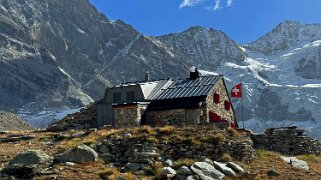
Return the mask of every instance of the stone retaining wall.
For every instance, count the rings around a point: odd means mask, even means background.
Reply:
[[[238,138],[233,140],[225,140],[221,142],[214,141],[210,142],[203,142],[195,144],[187,142],[175,142],[171,140],[167,141],[151,142],[149,139],[143,140],[134,139],[129,137],[127,138],[113,135],[103,140],[100,144],[98,144],[96,149],[102,159],[109,163],[115,163],[115,162],[124,164],[129,162],[132,163],[151,163],[156,160],[165,159],[170,159],[174,160],[187,158],[190,159],[199,159],[210,158],[217,161],[224,154],[229,154],[234,160],[249,160],[255,158],[255,151],[251,139],[247,137]],[[193,136],[192,132],[190,136]]]
[[[265,134],[255,134],[251,136],[255,148],[260,149],[270,150],[282,153],[291,155],[312,154],[317,155],[321,155],[321,143],[318,141],[304,135],[304,130],[297,129],[296,127],[289,127],[287,128],[282,128],[270,129],[266,130]]]

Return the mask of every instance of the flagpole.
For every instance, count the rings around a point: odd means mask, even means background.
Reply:
[[[242,117],[243,129],[245,129],[244,122],[244,114],[243,116],[244,112],[243,101],[243,93],[244,95],[243,90],[243,88],[242,77],[240,81],[241,81],[241,93],[242,91],[241,98],[241,103],[242,113]]]
[[[242,117],[243,125],[243,129],[245,129],[244,126],[244,119],[243,112],[244,114],[243,100],[243,93],[244,95],[243,90],[243,83],[241,82],[242,95],[241,99],[242,103]]]

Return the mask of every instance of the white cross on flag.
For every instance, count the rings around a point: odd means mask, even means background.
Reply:
[[[240,83],[238,84],[237,84],[234,86],[233,87],[231,91],[231,96],[235,98],[239,98],[242,97],[242,84]]]

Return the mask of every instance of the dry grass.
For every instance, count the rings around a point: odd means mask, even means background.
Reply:
[[[231,154],[225,153],[218,159],[218,160],[222,162],[230,162],[234,159],[229,155]]]
[[[66,139],[60,142],[58,146],[59,148],[66,149],[73,148],[81,144],[94,144],[100,141],[105,138],[118,133],[122,131],[121,129],[116,130],[114,129],[109,130],[105,129],[103,129],[98,131],[90,133],[90,134],[82,138],[80,138]],[[67,132],[73,134],[77,132],[72,130]]]
[[[104,169],[97,172],[96,174],[98,174],[100,178],[105,179],[113,180],[117,180],[118,176],[119,178],[120,173],[117,168],[110,167],[109,169],[109,167],[105,167]]]
[[[249,163],[245,162],[236,162],[246,169],[252,175],[241,178],[239,177],[234,179],[278,179],[282,180],[287,179],[301,179],[303,180],[308,179],[312,179],[319,180],[321,176],[321,156],[308,155],[298,156],[298,158],[306,161],[310,167],[309,171],[299,170],[292,167],[281,159],[281,154],[275,152],[263,150],[257,150],[257,158],[250,162]],[[281,174],[278,176],[268,176],[268,172],[271,170],[275,170]],[[227,178],[230,179],[234,178]]]
[[[158,138],[157,138],[154,136],[149,136],[146,140],[149,142],[154,143],[158,143],[159,142]]]
[[[175,128],[172,126],[163,126],[165,127],[160,127],[156,129],[159,134],[163,134],[168,135],[173,133]]]
[[[160,162],[155,162],[152,166],[152,171],[155,176],[157,176],[161,175],[162,168],[164,167],[162,163]]]
[[[177,169],[178,168],[182,166],[189,166],[187,167],[191,166],[195,161],[196,163],[196,160],[190,159],[180,159],[176,161],[175,161],[173,165],[173,167]]]
[[[236,129],[229,127],[226,129],[226,131],[230,136],[235,137],[240,137],[241,135]]]

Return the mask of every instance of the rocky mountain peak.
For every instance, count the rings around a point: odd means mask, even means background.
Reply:
[[[268,55],[289,49],[291,47],[299,45],[306,42],[312,42],[321,39],[321,24],[309,24],[303,25],[296,21],[286,21],[281,23],[275,27],[272,31],[261,37],[257,40],[245,46],[249,48],[249,49],[261,52]]]

